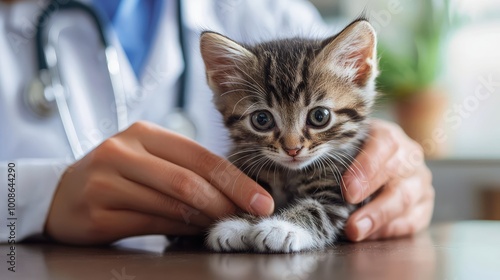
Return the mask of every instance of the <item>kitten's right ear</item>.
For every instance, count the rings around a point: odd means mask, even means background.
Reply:
[[[220,94],[226,88],[225,83],[237,78],[243,78],[242,67],[248,68],[248,65],[253,65],[257,60],[256,56],[250,51],[236,42],[220,34],[214,32],[206,31],[201,34],[200,45],[201,54],[205,64],[208,84],[214,92]]]

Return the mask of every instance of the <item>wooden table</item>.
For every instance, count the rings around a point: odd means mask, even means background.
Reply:
[[[324,251],[293,254],[215,254],[200,250],[195,243],[167,246],[161,241],[128,240],[118,245],[106,247],[75,247],[50,244],[16,244],[16,272],[10,272],[6,263],[7,245],[0,245],[1,258],[0,279],[86,279],[126,280],[183,279],[360,279],[382,279],[386,280],[429,279],[456,280],[468,279],[479,280],[493,280],[500,279],[500,222],[471,221],[448,224],[434,225],[428,230],[413,237],[385,241],[339,244]]]

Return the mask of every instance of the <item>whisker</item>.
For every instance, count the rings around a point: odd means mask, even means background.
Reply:
[[[253,165],[252,164],[251,162],[247,167],[244,167],[247,162],[251,161],[256,158],[262,155],[260,153],[251,158],[246,161],[240,166],[240,170],[242,171],[235,179],[233,183],[232,189],[232,193],[234,196],[234,193],[235,185],[238,179],[241,175],[242,174],[247,174],[246,170]]]
[[[221,97],[225,95],[226,94],[234,92],[242,92],[248,94],[244,97],[247,98],[254,98],[258,99],[264,103],[265,103],[266,100],[262,97],[256,94],[258,93],[255,92],[250,90],[234,89],[225,92],[221,94]]]
[[[239,65],[235,65],[238,70],[239,70],[254,82],[255,87],[256,86],[264,93],[266,92],[257,82],[254,78],[245,71],[240,68]]]
[[[250,106],[243,112],[242,116],[245,116],[250,109],[255,106],[259,104],[255,103]]]
[[[271,162],[271,159],[266,157],[266,160],[261,167],[257,173],[256,178],[256,179],[261,178],[259,177],[260,173],[265,166],[270,162]]]
[[[246,97],[242,97],[239,101],[235,103],[233,107],[232,113],[233,115],[235,111],[238,104],[242,101],[247,98],[250,98],[254,96],[244,96]],[[255,104],[257,103],[252,103]]]
[[[363,172],[361,169],[362,167],[360,163],[355,159],[350,156],[350,157],[354,160],[350,160],[347,156],[349,156],[347,153],[339,152],[337,152],[334,156],[346,158],[348,162],[345,162],[339,158],[338,159],[342,161],[342,162],[346,168],[346,170],[349,170],[357,176],[358,176],[357,173],[361,173]],[[359,177],[357,177],[355,178],[361,181]],[[357,164],[352,164],[355,163]]]
[[[233,77],[233,79],[237,79],[243,82],[229,81],[227,81],[220,84],[223,85],[238,85],[247,87],[254,90],[262,96],[265,96],[264,91],[263,92],[262,88],[258,87],[255,85],[244,79],[237,77]]]
[[[345,186],[345,182],[343,180],[342,175],[336,164],[328,157],[323,157],[324,160],[328,163],[336,181],[340,188],[341,192],[342,199],[345,201],[343,186]],[[337,176],[338,173],[338,178]]]
[[[227,158],[233,165],[240,160],[252,155],[253,155],[252,151],[253,152],[259,151],[261,149],[253,148],[247,148],[240,151],[236,152],[228,156],[227,157]],[[221,160],[221,161],[214,169],[214,170],[215,175],[218,171],[220,167],[225,161],[226,160]],[[244,155],[239,158],[235,160],[231,161],[230,158],[244,153],[248,153],[248,155]],[[214,178],[211,178],[210,183],[213,183]],[[223,173],[227,171],[227,168],[229,168],[229,166],[227,166]]]

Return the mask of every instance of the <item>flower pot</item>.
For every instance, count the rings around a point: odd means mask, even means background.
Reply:
[[[446,109],[447,103],[447,99],[446,95],[442,90],[435,88],[428,88],[412,94],[407,98],[396,100],[396,119],[406,134],[417,142],[423,146],[426,158],[438,158],[443,156],[446,151],[446,145],[444,127],[442,124],[443,120],[443,114]]]

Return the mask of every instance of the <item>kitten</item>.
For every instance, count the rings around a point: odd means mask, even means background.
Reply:
[[[322,40],[295,38],[270,41],[251,46],[240,44],[218,33],[204,32],[201,36],[201,53],[205,63],[208,83],[214,94],[214,103],[222,115],[233,142],[233,148],[229,160],[271,193],[275,201],[277,210],[271,217],[259,218],[247,214],[219,221],[210,231],[206,241],[208,246],[215,251],[293,252],[314,249],[321,249],[337,240],[342,235],[346,219],[356,207],[345,202],[342,196],[341,177],[356,156],[367,134],[368,126],[368,116],[376,95],[375,80],[377,75],[376,36],[373,27],[365,19],[358,19],[335,36]]]

